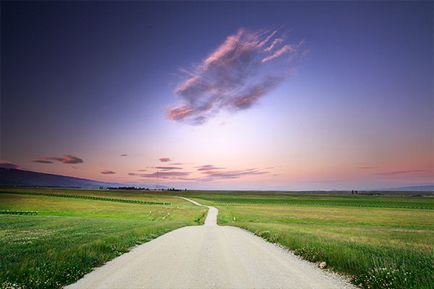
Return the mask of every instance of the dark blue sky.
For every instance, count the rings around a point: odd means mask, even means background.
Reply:
[[[114,158],[121,153],[135,154],[139,160],[134,165],[169,154],[188,160],[192,158],[192,147],[199,151],[212,141],[204,136],[208,125],[193,127],[166,119],[166,110],[180,100],[173,91],[185,77],[181,69],[193,69],[228,38],[242,28],[252,31],[281,29],[293,43],[303,40],[306,55],[297,62],[295,74],[264,97],[254,107],[223,119],[224,123],[233,123],[233,127],[227,125],[222,135],[235,131],[237,122],[263,128],[267,131],[275,129],[284,130],[289,136],[282,136],[280,131],[269,137],[276,146],[265,143],[254,152],[262,156],[259,165],[283,167],[279,187],[287,187],[291,184],[312,185],[309,177],[290,176],[292,168],[284,163],[302,162],[300,155],[315,155],[304,172],[316,179],[339,173],[349,167],[367,166],[378,167],[379,173],[386,171],[424,171],[432,174],[433,105],[433,2],[290,2],[223,2],[203,3],[195,2],[125,3],[93,2],[67,3],[38,2],[24,3],[2,2],[1,53],[1,141],[0,158],[34,170],[69,173],[95,178],[99,170],[121,167],[125,174],[134,168]],[[42,166],[32,160],[67,154],[77,155],[85,159],[81,168],[72,170],[59,166]],[[234,137],[234,147],[213,147],[220,152],[212,161],[231,168],[232,152],[242,150],[242,143]],[[351,152],[345,158],[347,162],[315,168],[312,163],[330,161],[338,149]],[[356,177],[343,176],[355,184],[365,185],[373,179]],[[326,136],[335,140],[325,142],[324,147],[305,146],[307,142],[316,142]],[[386,180],[385,184],[427,181],[417,178]],[[240,168],[257,167],[254,163],[240,161]],[[194,161],[206,164],[208,151],[204,149],[202,158]],[[183,140],[178,150],[169,145],[177,142],[176,137]],[[280,155],[269,155],[268,150],[283,151]],[[283,153],[284,149],[293,150],[294,155]],[[246,134],[245,138],[254,141],[255,136]],[[297,144],[289,148],[295,137]],[[241,158],[250,159],[248,153]],[[385,153],[391,155],[383,160]]]

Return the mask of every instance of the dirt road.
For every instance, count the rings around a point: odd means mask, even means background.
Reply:
[[[204,226],[193,226],[181,228],[168,233],[140,246],[96,269],[74,284],[65,288],[114,289],[162,288],[172,289],[183,288],[188,289],[265,288],[270,289],[275,288],[314,289],[333,288],[340,289],[353,287],[338,276],[321,270],[311,263],[302,260],[287,251],[264,240],[244,230],[235,227],[223,226],[218,226],[216,222],[218,210],[210,206]],[[202,205],[194,201],[183,198],[197,205]]]

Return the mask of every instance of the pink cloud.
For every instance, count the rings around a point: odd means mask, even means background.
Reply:
[[[377,173],[377,175],[388,176],[401,175],[405,175],[414,174],[430,172],[431,171],[420,169],[416,169],[412,170],[408,170],[390,171]]]
[[[170,108],[167,113],[168,119],[184,122],[194,125],[201,125],[223,110],[235,112],[241,109],[246,109],[257,103],[260,98],[266,95],[289,76],[289,72],[292,64],[289,60],[302,54],[301,44],[295,45],[287,43],[281,37],[277,38],[278,31],[266,31],[252,32],[241,28],[236,34],[228,36],[224,42],[213,52],[204,59],[201,63],[194,67],[192,72],[187,72],[187,76],[176,88],[174,93],[180,97],[183,103]]]
[[[112,174],[116,174],[116,172],[109,170],[103,170],[105,171],[101,171],[101,174],[111,175]]]
[[[168,118],[172,120],[181,120],[187,117],[193,113],[193,108],[190,107],[186,105],[183,105],[178,107],[170,109],[168,112]]]
[[[167,162],[171,161],[171,159],[167,157],[163,157],[159,159],[161,163],[162,162]]]
[[[62,157],[49,157],[44,159],[49,160],[54,160],[67,164],[72,164],[83,163],[83,161],[81,158],[71,155],[66,155]]]
[[[269,174],[270,172],[264,169],[258,169],[254,168],[241,170],[225,170],[224,168],[216,167],[209,165],[199,167],[198,171],[201,171],[204,176],[197,180],[204,181],[211,181],[223,179],[235,179],[240,178],[245,176],[262,175]]]
[[[182,169],[181,167],[171,166],[159,166],[155,167],[156,169],[167,170],[178,170]]]
[[[376,166],[359,166],[358,168],[360,169],[367,170],[379,168]]]
[[[233,100],[233,107],[237,109],[246,109],[250,107],[257,102],[258,99],[264,95],[278,84],[280,80],[276,78],[268,78],[259,83],[256,85],[251,87],[246,93],[241,95],[237,97]]]
[[[263,49],[268,52],[272,51],[273,49],[274,48],[279,44],[283,42],[283,39],[281,38],[278,38],[274,39],[270,46],[266,47],[268,48]]]
[[[293,48],[289,45],[285,45],[279,49],[273,53],[273,54],[263,58],[262,61],[263,62],[265,62],[277,59],[278,58],[293,51]]]
[[[220,167],[216,167],[213,165],[204,165],[197,168],[198,171],[205,171],[220,170],[225,168]]]
[[[52,164],[53,162],[49,160],[39,159],[37,160],[33,160],[33,162],[37,163],[48,164]]]
[[[260,175],[270,174],[269,168],[261,169],[254,168],[239,170],[228,170],[223,167],[213,166],[215,165],[206,164],[208,165],[204,165],[196,167],[197,172],[201,173],[201,175],[195,175],[188,171],[177,171],[183,168],[178,167],[166,166],[158,166],[153,168],[160,170],[159,171],[147,173],[137,173],[133,172],[127,174],[130,176],[133,176],[150,179],[155,179],[175,181],[187,181],[206,182],[222,180],[227,179],[237,179],[242,177]]]
[[[161,172],[157,172],[145,174],[134,174],[143,178],[148,178],[167,179],[176,179],[180,177],[184,177],[189,175],[191,173],[189,172],[179,172],[167,171],[163,171]]]
[[[256,175],[261,175],[270,173],[267,171],[262,171],[257,169],[245,169],[247,170],[242,170],[222,171],[205,171],[204,174],[206,174],[209,178],[218,179],[232,179],[239,178],[243,176]]]

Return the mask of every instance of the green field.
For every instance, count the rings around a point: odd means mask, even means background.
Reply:
[[[150,240],[171,230],[184,226],[202,223],[207,210],[182,200],[162,193],[158,194],[124,191],[95,191],[73,190],[35,189],[8,190],[3,188],[0,192],[0,288],[59,288],[78,279],[95,267],[127,251],[133,246]]]
[[[326,261],[329,269],[345,274],[356,284],[363,288],[427,288],[434,288],[434,196],[370,196],[354,195],[229,192],[180,192],[176,193],[219,208],[218,224],[237,226],[248,230],[268,240],[285,246],[301,257],[314,262]],[[174,192],[159,192],[39,189],[1,189],[0,195],[0,288],[59,288],[78,279],[93,268],[127,251],[133,246],[147,241],[176,228],[202,223],[207,210],[173,196]]]
[[[278,243],[294,251],[298,255],[312,262],[326,261],[331,269],[349,276],[353,283],[363,288],[422,288],[431,289],[434,285],[434,198],[430,196],[380,196],[305,194],[228,193],[206,193],[194,192],[188,196],[202,203],[215,206],[219,209],[218,224],[237,226],[248,230],[272,242]]]

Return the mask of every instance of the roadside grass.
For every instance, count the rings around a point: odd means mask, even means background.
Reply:
[[[105,195],[106,191],[60,190],[42,189],[9,190],[1,189],[0,194],[0,234],[0,288],[60,288],[79,279],[94,268],[128,251],[134,246],[148,241],[176,228],[203,223],[207,208],[195,206],[183,200],[162,194],[158,195],[151,193],[136,192],[110,191]],[[142,202],[109,201],[92,198],[59,197],[47,195],[52,193],[82,196],[123,199],[129,201],[137,200]]]
[[[325,261],[332,270],[343,273],[351,278],[352,283],[363,288],[424,289],[432,288],[434,281],[434,198],[430,196],[371,196],[296,194],[274,194],[230,192],[226,193],[209,193],[193,192],[188,195],[204,204],[216,206],[219,210],[218,220],[219,224],[237,226],[250,231],[272,242],[280,244],[307,260],[314,262]]]

